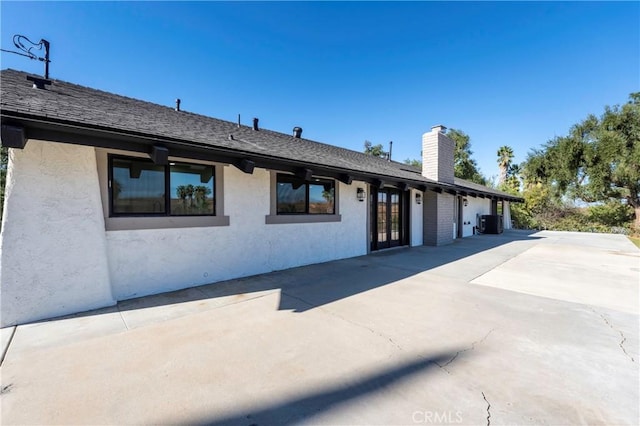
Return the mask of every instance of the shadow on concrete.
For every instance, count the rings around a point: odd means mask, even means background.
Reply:
[[[254,276],[226,281],[177,291],[122,301],[118,303],[118,310],[125,311],[189,302],[205,299],[219,299],[219,306],[257,297],[269,290],[280,290],[281,294],[279,309],[301,312],[392,283],[416,274],[434,269],[476,254],[517,241],[528,241],[541,238],[530,236],[538,231],[509,231],[498,235],[479,235],[456,241],[450,245],[438,247],[429,247],[423,246],[390,250],[359,257],[300,267]],[[515,256],[530,247],[521,245],[513,248]]]
[[[265,406],[253,408],[248,412],[242,412],[219,418],[198,418],[188,422],[189,424],[217,426],[238,425],[246,426],[253,425],[289,425],[309,420],[318,415],[344,404],[365,396],[388,388],[401,381],[443,363],[452,357],[454,353],[449,353],[403,363],[403,364],[363,378],[355,382],[332,388],[315,391],[296,398]],[[407,415],[407,424],[411,418],[411,411]]]

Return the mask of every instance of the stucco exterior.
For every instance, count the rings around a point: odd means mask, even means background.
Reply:
[[[94,149],[88,147],[30,140],[23,150],[9,149],[9,162],[0,246],[0,265],[1,327],[115,304],[111,290],[107,257],[107,248]]]
[[[338,182],[340,222],[316,223],[265,224],[265,217],[270,214],[270,171],[258,168],[250,176],[230,166],[224,168],[224,182],[225,214],[230,217],[230,226],[123,231],[107,231],[109,268],[114,295],[119,300],[283,269],[309,264],[367,254],[366,203],[358,202],[356,195],[357,182],[347,185]]]
[[[185,112],[58,81],[49,82],[50,88],[34,89],[23,72],[3,71],[2,146],[10,148],[3,221],[0,236],[0,327],[5,327],[112,305],[117,301],[304,265],[363,255],[373,250],[402,246],[443,245],[454,241],[461,226],[463,236],[471,236],[479,215],[489,214],[498,201],[518,198],[454,177],[454,141],[446,136],[444,126],[436,126],[422,136],[423,166],[421,171],[396,162],[301,138]],[[164,191],[154,187],[154,209],[110,211],[109,191],[117,184],[108,161],[130,161],[122,156],[143,158],[155,164],[164,177]],[[200,215],[165,215],[170,208],[171,161],[207,165],[208,175],[216,174],[209,192],[215,196],[215,207]],[[316,178],[334,188],[335,212],[326,214],[279,214],[277,210],[276,190],[279,172],[293,175],[299,188]],[[511,226],[508,202],[504,206],[505,229]],[[384,201],[371,194],[383,192],[398,197]],[[459,217],[462,196],[469,200]],[[309,194],[302,202],[309,208]]]
[[[11,149],[0,249],[0,288],[2,308],[2,327],[113,305],[116,301],[277,270],[366,254],[368,250],[367,203],[357,201],[357,187],[366,187],[366,183],[354,181],[350,186],[336,181],[339,222],[266,224],[272,210],[271,170],[255,169],[253,174],[246,174],[232,166],[215,165],[222,170],[224,187],[218,197],[224,198],[224,215],[229,218],[227,226],[188,227],[107,231],[105,225],[105,188],[107,184],[104,174],[106,155],[96,155],[96,148],[74,145],[30,140],[24,150]],[[412,243],[421,245],[421,221],[412,221],[414,226]]]
[[[113,305],[116,301],[304,265],[363,255],[369,251],[370,203],[358,201],[357,188],[369,188],[366,182],[354,181],[349,185],[336,181],[337,216],[332,221],[307,223],[274,223],[274,171],[256,168],[251,175],[227,164],[215,164],[221,213],[221,218],[211,226],[179,226],[180,220],[175,218],[176,226],[113,230],[110,226],[107,198],[107,150],[85,146],[30,140],[23,150],[10,148],[10,153],[0,251],[1,327]],[[455,238],[456,195],[411,189],[408,193],[410,246],[450,244]],[[467,197],[467,206],[463,206],[463,237],[472,236],[480,215],[491,213],[491,199]],[[509,205],[505,202],[505,228],[510,227]],[[159,218],[136,218],[132,224],[155,221]],[[420,194],[421,204],[415,199]]]
[[[463,208],[463,237],[468,237],[478,233],[479,221],[479,217],[483,215],[487,215],[491,214],[491,200],[475,197],[466,197],[467,202],[467,206]]]

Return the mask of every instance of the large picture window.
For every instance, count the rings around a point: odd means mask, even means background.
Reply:
[[[194,216],[215,215],[215,184],[214,180],[215,172],[214,167],[210,165],[173,162],[165,166],[155,164],[149,160],[138,158],[128,158],[111,156],[109,161],[110,207],[111,216]]]
[[[277,214],[281,215],[306,214],[322,214],[331,215],[335,214],[335,183],[333,180],[312,178],[309,182],[292,175],[278,174],[277,177],[276,193],[277,203]]]

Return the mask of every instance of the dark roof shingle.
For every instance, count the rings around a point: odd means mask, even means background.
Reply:
[[[439,184],[422,176],[419,170],[398,162],[390,161],[351,150],[265,129],[254,131],[250,126],[239,126],[235,123],[168,107],[56,80],[44,90],[34,89],[31,82],[26,80],[27,73],[13,70],[3,70],[0,75],[0,106],[3,117],[30,117],[58,123],[89,128],[123,132],[127,134],[179,141],[203,147],[213,147],[243,154],[316,165],[348,172],[360,173],[409,182],[422,182],[428,185]],[[493,189],[485,188],[475,190],[498,195]]]

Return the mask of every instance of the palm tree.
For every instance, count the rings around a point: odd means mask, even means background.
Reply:
[[[212,192],[211,188],[208,187],[203,185],[199,185],[194,187],[194,191],[196,203],[196,207],[201,208],[205,206],[206,200],[207,195],[211,194]]]
[[[187,186],[186,184],[185,191],[186,195],[189,199],[190,200],[189,207],[193,207],[193,202],[194,192],[195,190],[194,185],[190,184],[188,184]]]
[[[499,185],[503,185],[506,181],[511,164],[514,156],[513,149],[508,146],[503,146],[498,149],[497,153],[498,159],[497,161],[499,166],[500,171],[499,180]]]
[[[178,197],[182,202],[184,208],[186,208],[186,200],[187,196],[186,191],[186,186],[182,185],[181,185],[176,188],[176,194]]]

